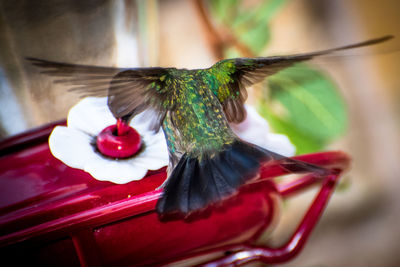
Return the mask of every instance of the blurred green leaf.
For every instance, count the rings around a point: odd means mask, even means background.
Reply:
[[[239,7],[238,8],[237,13],[234,19],[230,22],[231,24],[231,28],[238,30],[246,30],[248,24],[253,22],[256,11],[255,9],[243,9]]]
[[[284,4],[285,0],[271,0],[265,1],[257,8],[245,9],[241,9],[241,11],[232,24],[232,28],[234,33],[240,41],[246,45],[256,54],[261,53],[268,43],[270,39],[269,23],[271,19],[276,13],[283,4]]]
[[[222,23],[231,28],[233,33],[238,39],[252,50],[255,54],[259,54],[266,46],[270,38],[269,22],[286,0],[269,0],[263,1],[258,6],[244,7],[242,1],[232,0],[217,0],[215,1],[210,1],[211,10],[219,22]]]
[[[265,24],[260,24],[250,29],[239,35],[237,35],[240,41],[245,44],[256,54],[258,54],[263,50],[270,39],[270,32],[269,27]]]
[[[283,5],[284,3],[285,5],[286,0],[270,0],[268,1],[264,1],[262,5],[257,10],[256,16],[255,18],[257,22],[269,23],[272,18]]]
[[[208,1],[210,6],[211,11],[214,17],[221,23],[229,24],[232,23],[233,18],[237,16],[236,15],[239,5],[239,0],[210,0],[212,1]]]
[[[325,144],[322,144],[320,140],[316,140],[307,136],[301,132],[296,129],[291,123],[279,118],[279,116],[275,115],[273,111],[268,107],[268,103],[261,101],[258,106],[258,113],[266,119],[273,130],[278,133],[285,134],[296,147],[296,154],[301,154],[310,153],[322,150]]]
[[[313,69],[303,64],[299,64],[295,66],[284,70],[270,77],[268,81],[269,94],[263,98],[266,102],[262,105],[274,106],[277,102],[283,111],[277,111],[270,107],[267,116],[275,130],[287,134],[291,140],[296,146],[301,153],[316,151],[330,141],[339,136],[345,131],[347,123],[347,114],[345,104],[332,82],[319,71]],[[307,139],[316,144],[313,146],[303,139]]]

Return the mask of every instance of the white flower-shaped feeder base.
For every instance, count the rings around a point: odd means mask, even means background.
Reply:
[[[121,184],[140,179],[144,177],[148,170],[156,170],[168,165],[168,154],[164,136],[162,131],[155,133],[149,130],[151,122],[147,119],[149,114],[143,113],[133,118],[130,124],[141,135],[143,147],[138,154],[126,159],[114,159],[106,157],[99,152],[96,147],[96,137],[105,127],[115,124],[116,120],[112,115],[108,108],[106,98],[94,98],[90,97],[82,100],[70,110],[67,121],[68,127],[58,126],[54,129],[49,139],[49,144],[52,154],[70,167],[81,169],[89,173],[96,179]]]

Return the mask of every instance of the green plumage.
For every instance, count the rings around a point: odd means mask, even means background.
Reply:
[[[227,121],[219,98],[235,97],[222,85],[230,81],[230,74],[227,72],[221,72],[213,68],[202,70],[171,70],[166,79],[171,79],[174,84],[174,89],[172,94],[167,100],[166,106],[177,106],[172,112],[168,112],[163,123],[163,128],[166,135],[169,151],[173,154],[177,153],[182,154],[186,152],[193,156],[199,157],[205,153],[211,153],[216,150],[220,150],[224,145],[232,143],[235,137]]]

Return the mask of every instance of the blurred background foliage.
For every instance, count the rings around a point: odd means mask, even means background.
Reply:
[[[335,85],[324,73],[312,67],[312,65],[303,63],[284,70],[270,77],[262,86],[262,93],[257,105],[259,113],[266,118],[275,132],[286,134],[297,149],[297,154],[309,153],[324,149],[327,144],[339,137],[345,132],[347,121],[346,106]],[[212,0],[208,2],[211,13],[215,21],[222,27],[232,34],[234,39],[242,45],[238,48],[230,44],[223,46],[223,55],[227,58],[248,56],[249,57],[266,56],[264,52],[271,40],[270,21],[281,9],[286,4],[287,0],[267,0],[248,6],[247,1],[237,0]]]

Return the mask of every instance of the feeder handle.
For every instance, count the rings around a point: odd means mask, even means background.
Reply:
[[[314,164],[331,169],[332,171],[336,171],[339,176],[344,170],[348,169],[350,161],[350,157],[345,153],[341,151],[331,151],[329,152],[325,152],[310,154],[303,155],[295,157],[294,158],[305,162]],[[308,189],[309,187],[321,182],[321,178],[316,176],[312,174],[309,174],[294,180],[290,182],[280,183],[277,184],[277,189],[281,196],[284,198],[290,197],[291,195],[296,194],[303,190]]]
[[[269,248],[264,246],[248,245],[238,246],[231,249],[236,251],[227,256],[222,257],[218,259],[210,261],[202,266],[212,267],[213,266],[228,266],[239,265],[255,261],[260,261],[266,263],[273,264],[285,262],[293,258],[300,252],[308,238],[312,230],[315,226],[323,211],[327,204],[330,197],[334,190],[335,186],[340,174],[334,174],[325,177],[320,190],[306,214],[289,241],[281,247],[277,248]]]
[[[301,251],[324,210],[335,188],[337,181],[344,170],[348,168],[350,162],[350,158],[346,153],[339,151],[325,152],[299,156],[294,158],[306,162],[326,167],[332,170],[332,173],[322,178],[314,176],[313,174],[306,175],[292,182],[277,185],[278,191],[283,197],[287,197],[304,189],[318,182],[322,182],[321,188],[296,230],[288,242],[279,248],[272,248],[256,245],[240,245],[228,249],[233,252],[232,254],[210,261],[201,266],[226,266],[239,265],[255,261],[260,261],[269,264],[283,263],[295,257]],[[276,170],[261,170],[261,179],[265,179],[284,174]]]

